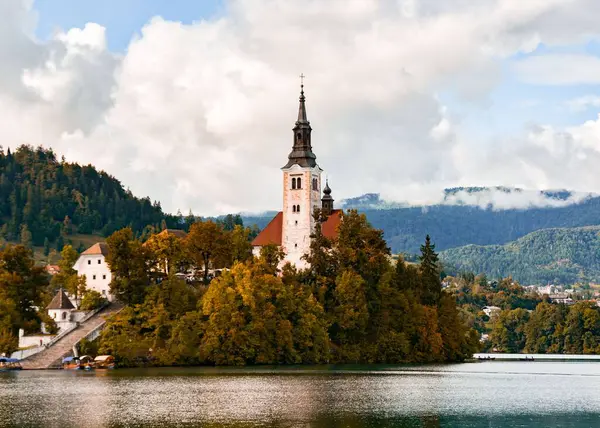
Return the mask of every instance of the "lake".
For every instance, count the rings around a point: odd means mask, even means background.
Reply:
[[[131,369],[102,372],[51,371],[29,371],[0,373],[0,427],[304,427],[309,428],[350,427],[582,427],[600,426],[600,364],[591,362],[508,362],[493,361],[448,365],[406,366],[310,366],[300,367]]]

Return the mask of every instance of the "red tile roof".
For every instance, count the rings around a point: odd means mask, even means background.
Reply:
[[[93,245],[82,253],[82,255],[104,255],[104,256],[108,255],[108,248],[107,244],[103,242],[100,242]]]
[[[338,226],[340,225],[342,217],[342,210],[332,210],[332,211],[328,218],[322,225],[322,232],[324,236],[331,239],[337,237],[338,233]]]
[[[252,246],[264,246],[268,245],[273,244],[280,246],[282,242],[282,236],[283,214],[282,212],[278,212],[268,225],[264,228],[252,242]]]
[[[282,246],[282,236],[283,214],[282,212],[278,212],[271,222],[266,226],[252,242],[252,246],[265,246],[271,244]],[[331,239],[336,237],[338,232],[338,227],[341,221],[342,210],[333,210],[329,217],[322,225],[322,232],[324,236]]]

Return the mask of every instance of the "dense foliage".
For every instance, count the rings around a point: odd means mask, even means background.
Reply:
[[[489,348],[506,352],[585,354],[600,354],[600,308],[593,302],[579,302],[572,306],[558,305],[542,302],[530,313],[522,309],[506,310],[500,313],[494,323],[494,327],[490,337]]]
[[[163,224],[169,227],[177,227],[179,219],[175,216],[168,216],[163,213],[159,203],[152,203],[149,198],[140,199],[133,196],[118,180],[102,171],[97,171],[92,165],[84,166],[59,160],[51,150],[21,146],[13,153],[0,149],[0,233],[5,240],[20,242],[27,246],[48,246],[74,233],[90,234],[95,233],[107,236],[117,230],[127,226],[139,234],[148,224],[158,228]]]
[[[423,247],[421,268],[406,264],[402,259],[393,264],[381,231],[371,228],[364,215],[350,211],[344,215],[337,239],[329,240],[316,228],[307,260],[311,268],[299,271],[289,265],[281,266],[282,253],[276,247],[264,247],[259,258],[250,255],[247,232],[239,226],[230,232],[210,221],[196,223],[188,236],[175,243],[171,238],[161,237],[174,251],[167,251],[160,245],[143,245],[132,236],[131,231],[119,231],[108,239],[109,252],[121,251],[128,261],[108,259],[114,278],[111,287],[129,306],[111,320],[102,334],[100,352],[113,353],[123,365],[133,365],[143,362],[162,365],[181,364],[257,364],[354,362],[460,361],[469,357],[478,345],[478,334],[463,324],[453,297],[442,291],[434,247],[428,239]],[[194,282],[184,282],[175,270],[165,266],[179,266],[199,272]],[[229,268],[208,283],[206,274],[207,266]]]
[[[522,283],[529,284],[543,284],[547,283],[564,284],[571,284],[579,282],[600,282],[600,229],[600,225],[567,229],[547,229],[534,232],[506,245],[482,246],[470,245],[444,251],[439,255],[449,270],[483,272],[487,275],[494,278],[510,276]]]
[[[21,327],[28,333],[39,331],[43,315],[37,312],[36,307],[44,307],[49,300],[49,296],[46,292],[48,285],[48,278],[43,268],[35,266],[30,250],[22,246],[9,246],[0,252],[0,354],[6,353],[8,354],[17,349],[18,344],[17,333]]]

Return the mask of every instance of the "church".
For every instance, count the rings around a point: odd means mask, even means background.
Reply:
[[[326,182],[321,195],[323,170],[318,165],[312,147],[311,133],[312,129],[307,117],[304,87],[302,82],[299,103],[298,117],[293,130],[293,145],[286,164],[281,168],[283,175],[283,210],[279,212],[252,242],[253,254],[259,256],[261,246],[272,245],[279,246],[285,254],[284,263],[289,262],[299,268],[306,268],[307,264],[303,257],[310,249],[310,236],[315,227],[314,210],[320,207],[328,217],[321,225],[323,235],[329,238],[335,237],[341,220],[342,211],[334,209],[331,190]]]

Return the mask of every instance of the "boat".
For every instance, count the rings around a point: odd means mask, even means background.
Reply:
[[[100,355],[102,356],[98,356],[94,359],[93,366],[94,369],[114,369],[115,367],[114,357],[110,355]]]
[[[18,359],[14,358],[2,357],[0,357],[0,372],[5,372],[9,371],[22,370],[22,367]]]
[[[62,368],[68,370],[75,370],[79,369],[80,365],[80,359],[77,357],[70,356],[68,357],[63,358],[62,363]]]
[[[92,356],[85,355],[79,358],[80,363],[78,369],[79,370],[93,370],[93,364],[94,360]]]
[[[523,358],[519,358],[519,361],[534,361],[534,357],[530,357],[526,356]]]

